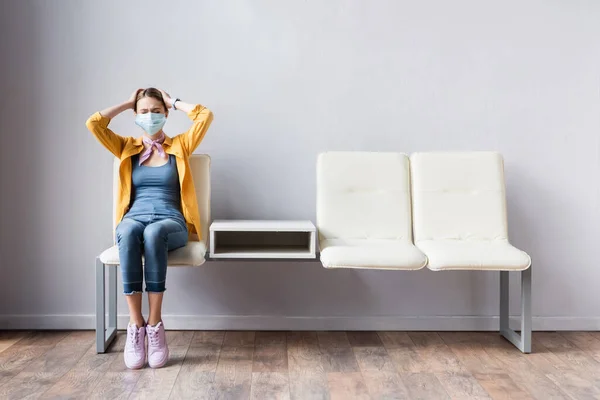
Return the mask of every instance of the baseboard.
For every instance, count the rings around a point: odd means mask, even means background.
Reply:
[[[499,321],[497,316],[434,316],[412,317],[408,316],[348,317],[302,317],[266,316],[164,315],[163,319],[166,327],[170,330],[385,330],[420,331],[498,331]],[[41,330],[83,330],[95,328],[95,315],[0,315],[0,329]],[[600,331],[600,317],[533,317],[533,330],[542,331],[568,330],[589,331]],[[118,322],[120,330],[126,327],[128,319],[126,315],[119,315]],[[518,316],[511,319],[511,328],[518,329]]]

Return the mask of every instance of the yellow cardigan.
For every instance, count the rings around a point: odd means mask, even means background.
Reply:
[[[188,131],[172,138],[166,136],[163,146],[165,153],[175,155],[181,190],[182,212],[187,224],[190,240],[202,240],[200,220],[194,184],[190,171],[189,158],[200,143],[205,135],[213,119],[213,113],[207,108],[201,105],[196,105],[187,115],[194,122]],[[131,157],[142,152],[144,148],[142,138],[124,137],[117,134],[108,128],[110,119],[96,112],[87,120],[86,125],[99,142],[120,160],[119,175],[118,200],[116,207],[116,225],[120,222],[126,213],[130,205],[131,192],[132,168]]]

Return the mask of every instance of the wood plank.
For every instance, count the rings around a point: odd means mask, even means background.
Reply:
[[[223,331],[195,331],[193,337],[189,347],[202,347],[211,346],[220,348],[223,343],[225,332]]]
[[[169,360],[166,366],[156,369],[147,367],[140,378],[137,382],[131,394],[130,399],[156,399],[158,400],[167,399],[171,393],[179,373],[188,348],[188,346],[169,346]]]
[[[543,346],[549,350],[569,368],[577,371],[583,374],[595,377],[600,377],[600,364],[591,354],[590,350],[582,350],[571,341],[567,340],[565,335],[555,332],[536,332],[535,338]],[[583,344],[580,338],[580,344]]]
[[[18,342],[30,333],[26,331],[0,331],[0,353],[12,346],[14,344]]]
[[[202,371],[191,374],[179,374],[169,399],[178,400],[212,400],[221,398],[220,396],[219,389],[215,381],[215,372]]]
[[[257,331],[255,334],[255,346],[270,345],[279,345],[286,344],[286,331]]]
[[[18,374],[30,363],[37,358],[42,356],[54,347],[50,345],[45,346],[27,345],[14,345],[9,348],[0,354],[0,386],[5,384]]]
[[[380,346],[384,346],[377,332],[371,331],[351,331],[347,333],[348,339],[352,347]]]
[[[501,374],[475,374],[474,376],[480,384],[493,399],[509,399],[528,400],[533,399],[529,393],[514,382],[508,374],[503,373]]]
[[[557,332],[533,332],[532,337],[533,341],[537,342],[550,350],[573,350],[578,347],[570,341],[564,336]]]
[[[286,373],[278,372],[253,372],[252,375],[251,391],[250,398],[253,400],[263,400],[267,399],[280,400],[289,400],[290,398],[289,380],[287,372]]]
[[[429,370],[429,366],[425,360],[421,357],[414,347],[405,347],[401,348],[395,348],[387,349],[387,353],[393,362],[396,368],[399,373],[413,373],[426,372]]]
[[[318,341],[321,348],[350,348],[351,346],[346,332],[340,331],[321,331],[317,333],[318,337]]]
[[[435,375],[448,395],[453,399],[468,399],[479,400],[490,399],[489,395],[476,379],[469,373],[437,372]]]
[[[187,351],[182,366],[181,374],[204,372],[216,372],[221,349],[210,345],[206,347],[190,347]]]
[[[82,398],[87,398],[89,394],[99,382],[111,365],[120,355],[116,353],[102,354],[97,354],[95,345],[92,345],[85,354],[73,368],[56,382],[48,391],[43,394],[42,399],[73,398],[71,399]]]
[[[42,355],[28,363],[23,370],[16,375],[0,388],[0,398],[15,398],[38,397],[47,391],[67,373],[73,367],[74,367],[92,345],[91,339],[90,335],[82,335],[78,333],[68,334],[64,337],[60,345],[57,344]],[[43,336],[42,342],[47,343],[48,336]],[[59,336],[53,336],[54,339]]]
[[[308,331],[300,332],[288,332],[286,336],[288,347],[288,366],[290,383],[290,398],[302,400],[307,399],[329,399],[330,397],[326,376],[321,358],[321,353],[316,332]]]
[[[535,369],[545,374],[555,374],[565,370],[571,370],[572,368],[561,359],[561,358],[538,342],[532,342],[532,353],[527,355],[527,361],[534,366]]]
[[[88,348],[95,343],[95,331],[91,330],[80,330],[76,331],[72,331],[64,338],[55,345],[58,347],[62,346],[66,346],[83,347]]]
[[[455,344],[449,345],[450,349],[454,353],[465,370],[472,374],[478,373],[487,374],[500,374],[506,371],[500,361],[486,352],[482,344],[474,343],[476,344]]]
[[[407,332],[389,331],[382,331],[377,333],[378,334],[382,342],[387,349],[408,348],[414,348],[415,346],[413,342],[409,336]]]
[[[17,344],[21,346],[33,345],[40,346],[53,346],[55,345],[69,335],[72,332],[66,331],[34,331],[32,332],[28,332]]]
[[[401,374],[402,381],[407,391],[407,397],[411,399],[421,399],[425,400],[434,399],[450,399],[450,398],[436,376],[432,373],[408,373],[406,374]]]
[[[400,376],[396,371],[384,370],[370,370],[366,371],[362,371],[362,374],[369,393],[373,399],[403,399],[410,398],[407,389]]]
[[[275,372],[288,373],[288,364],[287,347],[285,343],[281,344],[261,345],[256,346],[254,350],[252,372]]]
[[[592,377],[590,374],[583,375],[577,372],[564,371],[552,374],[547,374],[547,377],[559,387],[564,392],[568,394],[571,398],[576,400],[583,399],[600,399],[600,379]]]
[[[169,348],[174,347],[189,347],[195,334],[193,331],[166,331],[166,337]]]
[[[172,389],[170,398],[175,399],[214,399],[218,398],[219,389],[215,379],[215,373],[217,368],[224,332],[196,332],[188,349],[179,372]]]
[[[383,331],[378,333],[387,351],[387,352],[399,373],[408,373],[425,372],[430,368],[417,352],[414,343],[407,332]]]
[[[407,332],[407,334],[410,338],[416,347],[421,347],[421,348],[438,346],[439,345],[444,345],[445,343],[437,332]]]
[[[325,373],[338,372],[358,372],[360,371],[353,351],[347,333],[340,331],[323,331],[317,333],[319,345],[321,353],[321,358]]]
[[[358,366],[356,358],[352,348],[334,347],[320,347],[321,357],[325,373],[333,372],[359,372],[360,370]]]
[[[386,370],[394,372],[396,371],[395,365],[394,365],[385,348],[381,347],[356,347],[353,349],[361,371],[367,371],[371,370],[375,371]]]
[[[405,398],[409,395],[400,377],[393,362],[384,347],[354,347],[353,349],[360,369],[364,378],[365,383],[371,396],[374,398],[398,399]]]
[[[368,389],[360,372],[329,372],[327,376],[329,390],[332,400],[368,400],[371,398],[369,394]]]
[[[286,333],[286,340],[289,348],[294,346],[319,345],[318,337],[317,332],[313,331],[291,331]]]
[[[597,361],[600,362],[600,336],[597,337],[593,332],[561,332],[562,336],[566,338],[570,342],[580,349],[584,351]]]
[[[252,377],[252,373],[253,347],[243,346],[245,347],[231,347],[223,346],[220,355],[215,375],[215,382],[218,386],[219,392],[222,397],[229,399],[246,399],[250,397]],[[235,343],[247,343],[247,337]],[[252,335],[252,344],[254,341],[254,335]]]
[[[137,383],[141,377],[145,370],[144,369],[136,370],[127,369],[124,362],[123,350],[115,351],[116,356],[107,370],[96,385],[89,394],[89,399],[128,399]]]
[[[415,344],[416,351],[419,355],[427,364],[429,368],[429,372],[447,372],[466,373],[466,370],[457,357],[436,332],[412,332],[408,335]]]
[[[227,331],[223,343],[222,347],[254,347],[255,337],[255,331]]]
[[[484,348],[487,353],[501,361],[505,369],[513,381],[524,390],[528,392],[535,398],[547,399],[558,398],[565,398],[566,394],[562,391],[550,380],[541,372],[536,370],[533,365],[527,360],[527,356],[521,352],[509,343],[506,343],[500,346],[491,346]]]
[[[436,333],[443,341],[447,345],[455,344],[472,345],[476,344],[483,345],[503,344],[506,340],[497,332],[481,332],[459,331],[445,331]]]

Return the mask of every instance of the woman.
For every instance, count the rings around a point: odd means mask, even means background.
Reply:
[[[149,367],[156,368],[164,366],[167,362],[169,354],[161,314],[162,303],[165,287],[168,251],[185,246],[189,238],[201,237],[200,220],[194,186],[190,171],[189,158],[203,138],[213,119],[213,113],[204,106],[191,104],[172,98],[164,91],[153,88],[136,90],[127,101],[93,114],[85,124],[103,146],[120,159],[118,195],[116,218],[116,239],[118,244],[123,283],[130,314],[124,356],[125,363],[128,368],[137,369],[144,366],[147,354]],[[111,119],[129,108],[133,110],[136,124],[144,131],[140,138],[119,136],[107,127]],[[162,129],[171,110],[182,110],[194,122],[188,131],[170,139]],[[145,322],[142,312],[142,283],[145,279],[149,303],[149,317]],[[146,260],[142,268],[142,256]],[[146,350],[146,335],[149,341]]]

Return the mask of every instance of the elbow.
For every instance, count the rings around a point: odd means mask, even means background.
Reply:
[[[208,125],[212,122],[214,118],[214,114],[210,109],[206,108],[206,122]]]
[[[86,122],[86,126],[89,131],[93,131],[94,129],[95,124],[91,116],[90,118],[88,118]]]
[[[89,131],[94,132],[100,121],[101,120],[100,115],[97,111],[96,113],[92,114],[86,121],[86,126]]]
[[[89,131],[95,134],[100,130],[104,130],[107,126],[110,121],[110,119],[104,116],[98,112],[96,112],[89,117],[86,122],[86,126]]]

